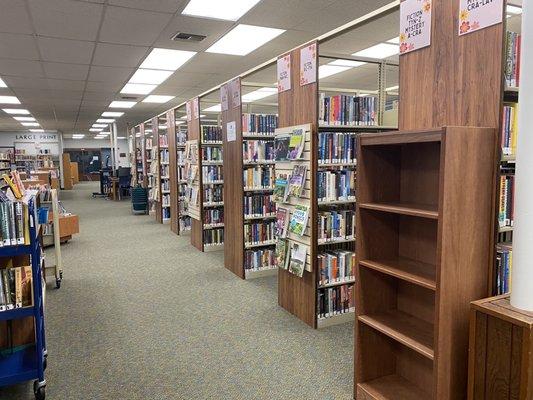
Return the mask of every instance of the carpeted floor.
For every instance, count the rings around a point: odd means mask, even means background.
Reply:
[[[96,183],[80,183],[73,191],[60,193],[66,208],[79,215],[81,233],[63,247],[64,281],[59,291],[51,281],[47,291],[47,337],[48,343],[47,398],[53,400],[146,399],[236,399],[347,400],[352,398],[353,370],[353,323],[317,331],[311,329],[277,305],[277,281],[275,277],[244,282],[223,268],[223,252],[201,253],[189,245],[189,237],[179,237],[170,232],[169,227],[158,224],[150,216],[132,216],[129,201],[115,202],[91,198],[90,193],[98,190]],[[33,400],[31,384],[0,389],[0,399]],[[46,257],[53,263],[53,251],[49,250]]]

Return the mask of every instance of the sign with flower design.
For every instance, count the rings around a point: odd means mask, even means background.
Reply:
[[[194,100],[193,98],[193,117],[194,119],[198,119],[200,115],[199,110],[199,98],[195,98]]]
[[[317,46],[316,42],[304,47],[300,51],[300,86],[302,86],[316,82],[317,74]]]
[[[502,22],[503,16],[504,0],[460,0],[459,15],[459,24],[458,28],[459,36],[471,33]]]
[[[221,109],[223,111],[227,111],[229,107],[229,103],[228,84],[223,84],[220,88]]]
[[[187,120],[188,122],[192,121],[192,106],[191,101],[187,101],[186,106],[186,110]]]
[[[404,54],[429,46],[431,42],[432,8],[431,0],[403,0],[400,5],[400,33],[399,37],[400,47],[400,54]]]
[[[291,89],[291,57],[290,53],[282,57],[278,58],[277,63],[278,87],[278,93],[280,93]]]

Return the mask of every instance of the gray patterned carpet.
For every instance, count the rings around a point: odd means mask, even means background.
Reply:
[[[318,331],[313,330],[277,306],[277,278],[242,281],[223,268],[222,253],[201,253],[190,246],[188,237],[177,237],[165,226],[157,224],[150,216],[131,216],[129,202],[115,202],[90,198],[90,192],[99,190],[95,183],[80,183],[72,192],[62,192],[61,196],[66,208],[80,215],[81,234],[62,247],[64,266],[63,287],[56,291],[50,282],[47,293],[47,323],[49,359],[47,374],[47,398],[65,400],[92,399],[244,399],[348,400],[352,398],[353,350],[353,323]],[[0,389],[0,399],[33,400],[31,384]],[[46,257],[53,263],[51,249]]]

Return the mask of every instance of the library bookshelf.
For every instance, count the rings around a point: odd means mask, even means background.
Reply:
[[[358,151],[357,235],[356,310],[356,337],[355,390],[357,399],[458,399],[466,385],[469,302],[485,296],[487,266],[491,261],[486,238],[490,236],[493,192],[494,162],[486,154],[491,154],[495,145],[495,128],[448,127],[439,129],[360,135]],[[470,174],[462,174],[466,167]]]
[[[171,220],[171,190],[170,185],[171,179],[171,175],[169,139],[167,118],[167,114],[165,113],[160,115],[156,118],[157,124],[158,159],[159,163],[159,184],[158,221],[164,224],[170,224]]]

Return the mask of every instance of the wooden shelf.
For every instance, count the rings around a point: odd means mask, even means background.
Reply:
[[[400,399],[405,400],[423,400],[432,398],[431,394],[425,392],[406,379],[398,375],[394,374],[392,375],[387,375],[371,381],[363,383],[358,383],[357,388],[358,394],[361,399],[392,400]]]
[[[371,131],[375,130],[378,131],[382,130],[383,131],[388,131],[395,130],[398,128],[394,126],[380,126],[374,125],[376,126],[368,125],[370,126],[364,125],[335,125],[320,123],[319,128],[320,131]]]
[[[351,310],[345,313],[339,314],[324,318],[317,318],[317,328],[321,329],[328,327],[342,324],[354,321],[355,317],[355,310],[351,308]]]
[[[434,359],[433,341],[435,337],[433,333],[434,329],[433,325],[399,310],[395,310],[372,315],[359,315],[358,320],[386,335],[422,355],[432,360]]]
[[[355,199],[352,200],[342,200],[322,201],[318,201],[318,205],[321,206],[336,205],[353,204],[357,203]]]
[[[433,219],[438,219],[439,215],[438,211],[436,210],[436,206],[425,205],[409,203],[360,203],[359,206],[360,208],[364,209],[387,212],[390,213],[419,217]]]
[[[366,267],[395,277],[403,280],[426,288],[432,290],[436,290],[436,281],[435,277],[436,271],[436,266],[434,265],[415,260],[410,259],[403,257],[398,257],[397,259],[391,260],[360,260],[359,263]]]

